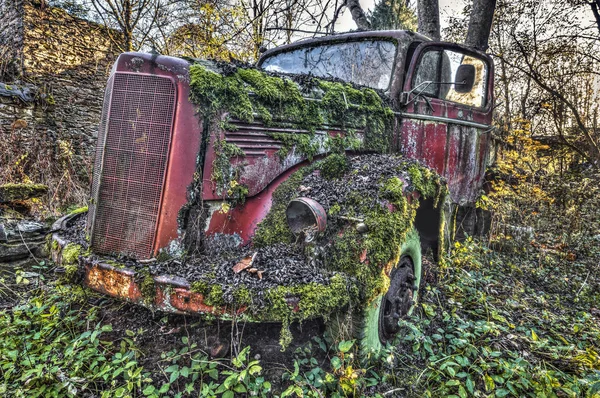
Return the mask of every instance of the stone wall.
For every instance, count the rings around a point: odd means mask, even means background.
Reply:
[[[112,47],[105,27],[70,15],[62,9],[45,6],[29,0],[0,0],[0,45],[16,49],[9,52],[12,62],[4,54],[2,63],[14,65],[12,72],[0,74],[0,103],[0,182],[19,182],[24,179],[46,184],[50,187],[49,197],[62,206],[70,201],[81,202],[89,185],[91,168],[105,85],[111,67],[118,54]],[[57,196],[57,185],[71,189],[66,191],[68,196],[74,190],[80,192],[74,198]],[[14,93],[28,89],[33,98],[26,101]]]
[[[22,68],[23,29],[23,0],[0,0],[0,82],[6,78],[11,79],[18,77],[19,72]]]

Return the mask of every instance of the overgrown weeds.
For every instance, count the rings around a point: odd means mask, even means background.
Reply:
[[[79,207],[87,203],[89,184],[91,177],[91,157],[79,154],[85,152],[76,147],[76,143],[69,139],[57,139],[48,132],[43,133],[36,131],[27,135],[14,130],[12,133],[5,133],[0,141],[0,184],[9,183],[30,183],[43,184],[49,187],[48,193],[42,200],[36,199],[30,200],[28,204],[31,208],[33,213],[41,218],[54,217],[61,215],[69,208]]]

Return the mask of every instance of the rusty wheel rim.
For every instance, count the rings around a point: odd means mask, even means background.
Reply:
[[[395,338],[400,329],[399,320],[405,317],[409,312],[413,304],[413,287],[415,278],[414,276],[412,260],[407,256],[403,256],[400,260],[398,265],[392,272],[390,279],[390,286],[387,292],[382,299],[380,307],[379,322],[379,338],[382,344],[390,342]]]

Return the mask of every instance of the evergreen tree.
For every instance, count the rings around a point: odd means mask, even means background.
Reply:
[[[408,7],[406,0],[379,0],[375,6],[374,10],[370,13],[369,17],[371,24],[373,30],[402,29],[416,31],[417,27],[417,18],[414,11]]]

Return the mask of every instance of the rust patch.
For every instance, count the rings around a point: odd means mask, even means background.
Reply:
[[[174,288],[169,296],[170,305],[176,309],[184,312],[207,313],[213,313],[218,314],[222,312],[221,310],[213,306],[209,306],[204,303],[204,296],[199,293],[195,293],[183,288]]]
[[[121,270],[106,264],[94,264],[87,267],[85,284],[92,289],[109,295],[115,297],[127,299],[133,301],[139,301],[141,298],[141,293],[137,285],[134,280],[134,272],[127,270]]]

